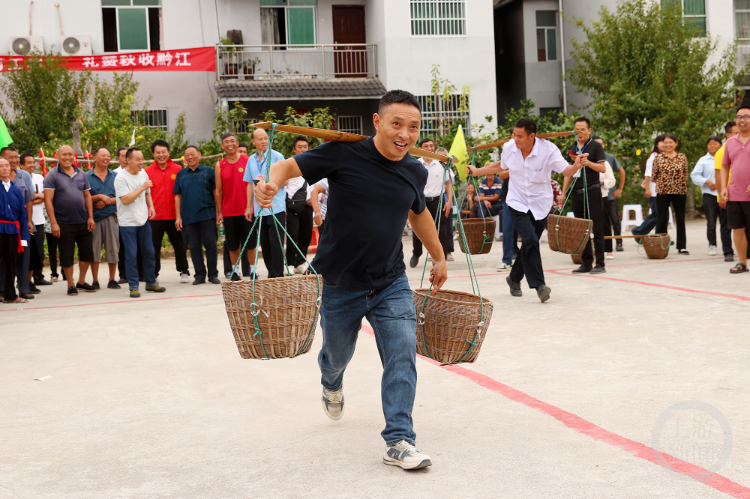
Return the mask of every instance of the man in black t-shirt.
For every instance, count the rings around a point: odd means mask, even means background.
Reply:
[[[604,211],[602,199],[599,174],[606,171],[605,161],[606,157],[602,146],[591,138],[591,128],[589,118],[579,117],[574,121],[574,131],[578,139],[568,149],[568,161],[572,164],[578,155],[583,155],[581,163],[583,167],[578,176],[573,178],[565,177],[564,181],[563,194],[567,193],[571,180],[575,181],[573,188],[573,211],[576,217],[592,220],[596,258],[592,269],[593,258],[591,242],[589,238],[581,254],[582,265],[572,273],[587,273],[598,274],[606,272],[605,265],[604,222]]]
[[[310,185],[326,177],[330,186],[325,229],[321,236],[316,256],[311,265],[323,278],[323,293],[320,311],[323,344],[319,357],[323,389],[322,404],[327,415],[334,420],[341,419],[344,409],[343,374],[354,352],[362,319],[366,318],[373,327],[383,367],[381,394],[386,426],[381,434],[387,445],[383,463],[409,469],[420,469],[431,465],[430,457],[416,450],[412,414],[416,385],[416,318],[412,292],[408,283],[401,239],[407,216],[412,228],[433,258],[430,280],[438,290],[448,277],[444,255],[432,217],[425,207],[424,190],[428,173],[408,152],[420,137],[421,107],[413,94],[395,89],[384,95],[373,118],[376,136],[354,143],[328,142],[307,152],[272,165],[268,184],[261,180],[255,188],[256,201],[260,207],[270,207],[273,197],[288,180],[301,175]]]

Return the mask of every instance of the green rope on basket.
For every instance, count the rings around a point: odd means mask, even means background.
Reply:
[[[465,253],[469,270],[471,283],[473,292],[479,295],[480,301],[480,321],[477,328],[477,332],[472,341],[466,340],[470,345],[469,349],[465,353],[457,362],[462,362],[471,351],[475,347],[481,333],[481,329],[484,324],[484,314],[483,299],[479,290],[478,281],[475,269],[468,250],[468,244],[465,236],[465,232],[459,210],[458,225],[459,223],[459,234],[467,251]],[[433,287],[433,283],[431,283],[426,293],[417,318],[417,327],[421,326],[421,332],[424,351],[428,358],[436,360],[429,352],[426,342],[424,330],[425,319],[424,310],[431,291]],[[449,163],[442,163],[444,168],[444,182],[453,157],[451,157]],[[457,199],[457,190],[454,185],[454,199]],[[422,280],[423,280],[425,270],[423,270]],[[465,193],[462,199],[462,204],[465,197]],[[442,196],[439,204],[442,205]],[[438,216],[441,214],[438,209]],[[426,270],[426,260],[424,267]],[[473,162],[474,156],[471,157]],[[474,179],[475,184],[477,179]]]
[[[576,181],[574,180],[570,184],[566,198],[563,204],[561,212],[555,226],[555,236],[558,249],[561,248],[559,237],[559,220],[564,217],[568,201],[571,197]],[[583,177],[584,191],[584,210],[583,217],[585,217],[587,213],[591,218],[588,196],[587,178],[584,171],[579,170],[579,171]],[[588,242],[588,238],[584,238],[582,243],[574,254],[580,254],[580,253]],[[588,218],[589,231],[588,229],[589,235],[592,228],[592,219]],[[575,148],[580,152],[577,143]]]
[[[310,330],[304,343],[300,349],[295,353],[294,358],[298,355],[307,347],[314,332],[320,309],[322,292],[321,287],[320,277],[300,249],[292,239],[273,213],[273,207],[269,211],[275,223],[274,225],[280,243],[283,247],[283,240],[279,231],[279,226],[284,233],[286,237],[302,255],[305,261],[316,277],[317,287],[316,311],[311,324]],[[251,315],[253,319],[255,330],[254,336],[258,336],[261,346],[264,358],[268,358],[263,341],[263,334],[258,319],[259,312],[257,306],[255,285],[257,272],[253,272],[251,277],[252,287],[252,308]],[[266,169],[264,181],[268,183],[270,176],[272,149],[277,123],[273,123],[269,135],[269,145],[267,157],[261,160],[266,163]],[[262,216],[258,215],[255,219],[248,235],[240,251],[240,255],[242,255],[256,227],[258,228],[256,239],[256,248],[260,246],[260,221]],[[237,269],[241,262],[241,258],[238,258],[232,270],[230,278],[235,274]],[[256,251],[254,266],[257,269],[259,252]],[[288,274],[289,271],[285,255],[283,251],[284,263]]]

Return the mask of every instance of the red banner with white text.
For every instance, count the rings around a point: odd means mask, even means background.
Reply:
[[[184,71],[215,72],[215,47],[201,47],[197,48],[144,52],[110,54],[90,56],[72,56],[62,57],[69,69],[74,70],[109,71]],[[0,72],[4,72],[23,69],[27,58],[23,56],[0,56]]]

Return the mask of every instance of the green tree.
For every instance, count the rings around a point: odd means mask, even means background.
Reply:
[[[147,159],[151,158],[150,144],[157,139],[177,140],[183,146],[185,131],[185,114],[179,115],[174,132],[170,135],[160,129],[142,125],[137,118],[147,110],[150,97],[143,102],[137,100],[136,95],[139,85],[132,73],[113,73],[111,83],[87,71],[72,71],[65,66],[65,58],[52,54],[45,57],[31,57],[26,60],[26,67],[0,75],[0,92],[5,103],[0,109],[5,116],[15,146],[23,152],[36,152],[41,146],[49,155],[62,144],[72,144],[71,124],[78,121],[82,150],[91,152],[102,145],[114,153],[117,147],[129,145],[135,128],[135,146],[142,149]]]
[[[269,121],[281,124],[304,127],[310,127],[329,130],[334,122],[334,118],[329,112],[329,108],[315,108],[312,112],[298,113],[293,107],[287,107],[283,120],[277,120],[275,111],[268,111],[262,114],[262,121]],[[293,155],[292,148],[292,144],[297,135],[283,132],[276,132],[273,145],[273,149],[283,154],[287,158]],[[307,136],[306,138],[310,141],[310,149],[325,142],[322,139]]]
[[[697,28],[684,24],[679,2],[671,2],[662,8],[660,2],[648,0],[627,0],[619,3],[615,12],[601,6],[598,20],[588,25],[581,19],[568,20],[584,32],[586,39],[581,42],[574,39],[571,54],[576,63],[569,73],[569,80],[594,100],[590,107],[595,131],[613,143],[608,149],[624,161],[625,165],[645,164],[647,154],[637,153],[650,150],[654,135],[673,131],[679,138],[681,150],[692,163],[705,154],[705,142],[707,137],[717,132],[732,114],[733,103],[740,98],[739,83],[742,72],[736,65],[735,47],[731,46],[722,54],[718,54],[718,41],[709,37],[700,37]]]
[[[65,65],[65,59],[57,55],[49,55],[45,57],[37,57],[32,54],[26,61],[26,67],[4,73],[0,79],[0,92],[2,96],[0,107],[16,147],[22,151],[37,151],[42,143],[55,137],[69,139],[71,135],[71,124],[78,119],[81,109],[88,100],[91,92],[92,73],[71,71]]]

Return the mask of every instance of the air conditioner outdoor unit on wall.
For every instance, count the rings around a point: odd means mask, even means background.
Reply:
[[[43,54],[45,53],[44,40],[42,36],[26,36],[22,37],[9,37],[10,40],[9,45],[10,50],[8,51],[13,55],[26,55],[32,52],[35,52]]]
[[[66,56],[85,56],[93,54],[91,40],[91,36],[69,36],[64,38],[62,45],[62,54]]]

